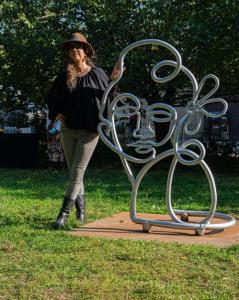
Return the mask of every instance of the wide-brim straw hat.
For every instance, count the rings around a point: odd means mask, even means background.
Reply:
[[[70,44],[73,43],[79,43],[83,44],[86,48],[88,50],[86,54],[90,57],[92,57],[94,54],[94,50],[90,43],[88,43],[87,39],[81,33],[78,32],[72,33],[71,38],[65,41],[61,44],[62,50],[66,51]]]

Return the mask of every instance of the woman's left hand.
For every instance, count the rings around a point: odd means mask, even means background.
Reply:
[[[112,72],[110,76],[110,79],[113,80],[117,79],[120,75],[120,66],[119,61],[117,61]],[[125,70],[125,66],[124,68],[123,72]]]

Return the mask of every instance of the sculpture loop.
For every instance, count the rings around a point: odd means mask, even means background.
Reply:
[[[204,145],[198,140],[191,137],[199,131],[202,123],[202,117],[206,116],[215,118],[220,117],[226,113],[228,106],[225,100],[220,98],[211,98],[217,90],[219,86],[219,80],[215,75],[211,74],[207,75],[198,83],[191,71],[182,65],[181,57],[177,50],[171,45],[163,41],[156,39],[146,39],[134,43],[126,47],[121,53],[119,58],[120,72],[119,77],[112,81],[104,93],[100,110],[99,115],[101,121],[98,127],[99,134],[103,142],[111,149],[119,155],[132,186],[130,209],[130,217],[133,222],[142,224],[144,231],[150,232],[152,226],[159,226],[173,228],[194,229],[197,235],[203,235],[206,229],[224,229],[235,224],[235,219],[231,216],[216,212],[217,198],[217,194],[215,182],[212,174],[204,159],[206,153]],[[124,59],[128,52],[138,47],[150,44],[165,48],[174,56],[175,60],[164,60],[157,63],[151,70],[151,76],[152,80],[160,84],[173,80],[181,71],[188,78],[192,85],[192,98],[185,108],[185,114],[179,122],[177,119],[177,111],[173,106],[160,102],[149,105],[147,99],[143,99],[131,93],[122,93],[116,96],[111,103],[107,103],[109,94],[113,87],[119,82],[123,75],[123,71]],[[211,194],[211,205],[208,212],[202,211],[190,211],[174,209],[172,203],[172,186],[176,165],[179,163],[188,166],[199,165],[203,171],[208,181]],[[171,221],[150,220],[137,217],[137,194],[139,186],[146,173],[156,164],[162,160],[172,155],[172,162],[169,170],[166,191],[166,204],[168,213],[171,217]],[[119,137],[117,125],[122,120],[131,119],[132,117],[135,122],[135,127],[132,131],[132,140],[128,141],[122,147],[122,141]],[[166,136],[159,141],[157,141],[154,127],[156,123],[165,123],[169,123],[169,128]],[[213,103],[220,103],[222,106],[221,112],[213,113],[207,110],[207,105]],[[129,164],[129,161],[143,165],[137,176],[134,176]],[[157,154],[157,148],[165,144],[170,138],[172,141],[172,149],[167,150]],[[168,75],[163,77],[157,75],[164,66],[172,67],[173,71]],[[205,95],[201,96],[203,88],[208,81],[213,81],[213,88]],[[204,218],[199,223],[187,221],[189,216],[199,216]],[[212,218],[219,218],[225,222],[215,224],[211,224]],[[182,133],[187,134],[190,138],[180,144]],[[108,117],[105,116],[106,103],[108,108]]]

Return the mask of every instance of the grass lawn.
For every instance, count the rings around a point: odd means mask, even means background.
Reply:
[[[63,230],[58,231],[52,230],[50,225],[54,221],[60,207],[68,175],[66,171],[32,170],[0,170],[0,299],[105,299],[221,299],[239,299],[239,246],[222,249],[211,246],[189,246],[172,243],[167,244],[156,242],[117,240],[112,241],[102,239],[70,236]],[[119,212],[129,211],[130,185],[122,169],[97,169],[89,168],[85,177],[85,187],[87,194],[87,204],[88,222]],[[180,208],[206,210],[210,204],[209,188],[204,175],[198,167],[177,169],[173,189],[173,202],[175,207]],[[145,177],[139,190],[138,210],[144,212],[165,213],[164,195],[167,172],[155,168]],[[239,175],[234,176],[219,174],[216,178],[218,193],[218,211],[239,215]],[[78,225],[72,212],[67,229]]]

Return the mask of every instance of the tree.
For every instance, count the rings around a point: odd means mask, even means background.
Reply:
[[[60,43],[73,31],[79,31],[84,32],[97,51],[96,62],[103,67],[110,73],[115,62],[123,48],[130,43],[144,38],[157,38],[167,41],[176,47],[182,55],[184,63],[199,79],[209,73],[215,73],[220,79],[221,83],[220,94],[237,94],[239,48],[237,35],[239,26],[238,18],[239,8],[236,0],[205,1],[191,0],[167,0],[163,1],[151,0],[114,0],[105,1],[95,0],[91,1],[73,0],[54,1],[50,0],[3,0],[0,5],[0,84],[1,92],[0,96],[1,106],[8,111],[31,101],[40,106],[45,105],[45,97],[54,76],[63,68],[59,48]],[[188,86],[187,81],[179,76],[177,80],[164,86],[155,84],[150,78],[149,73],[151,66],[160,59],[167,57],[167,52],[146,47],[131,54],[126,62],[127,71],[122,84],[122,90],[130,91],[132,89],[144,96],[180,103],[184,99],[180,96]],[[182,90],[179,94],[176,86]]]
[[[64,37],[76,27],[81,22],[81,14],[78,9],[79,5],[67,1],[55,2],[57,1],[34,0],[30,1],[12,0],[14,1],[4,1],[0,4],[1,18],[1,43],[0,61],[1,65],[0,72],[0,81],[2,86],[1,103],[7,109],[12,109],[12,99],[15,99],[14,105],[22,105],[29,102],[33,102],[37,105],[43,105],[45,101],[46,92],[49,88],[51,78],[60,70],[61,58],[59,54],[59,45]]]

